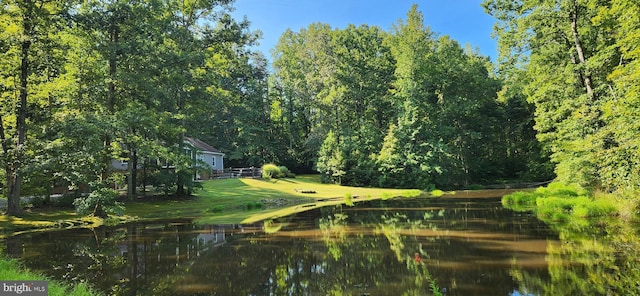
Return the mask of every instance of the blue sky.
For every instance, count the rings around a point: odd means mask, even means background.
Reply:
[[[315,22],[327,23],[336,28],[343,28],[350,24],[358,25],[362,24],[375,25],[389,31],[394,23],[399,19],[406,19],[406,14],[414,3],[418,4],[420,10],[425,15],[425,23],[433,31],[442,35],[449,35],[463,46],[469,44],[474,48],[479,48],[481,54],[490,56],[492,60],[496,60],[496,41],[491,38],[491,33],[494,20],[491,16],[485,14],[480,4],[483,0],[399,0],[391,1],[367,0],[236,0],[234,5],[236,9],[232,14],[238,19],[246,16],[251,23],[251,30],[262,30],[263,38],[257,48],[270,58],[270,51],[276,44],[281,34],[288,28],[296,31]]]

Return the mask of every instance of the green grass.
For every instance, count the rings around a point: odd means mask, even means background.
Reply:
[[[140,201],[125,204],[125,216],[114,219],[111,223],[116,223],[137,220],[145,220],[191,218],[200,223],[223,224],[250,223],[288,215],[329,205],[335,205],[374,199],[387,199],[401,196],[414,197],[419,196],[423,193],[418,190],[368,188],[352,187],[321,183],[318,175],[304,175],[289,179],[229,179],[209,180],[201,183],[202,189],[197,190],[192,198]],[[0,237],[8,232],[37,231],[55,228],[96,227],[111,222],[92,217],[81,217],[70,209],[32,209],[19,219],[0,214]]]
[[[312,175],[308,176],[303,175],[292,179],[231,179],[209,180],[202,183],[203,188],[195,193],[195,198],[186,200],[143,202],[134,203],[125,205],[125,214],[142,219],[185,218],[194,218],[201,223],[251,223],[275,217],[279,217],[328,205],[343,204],[347,202],[346,195],[350,196],[353,202],[365,200],[403,196],[410,192],[414,196],[418,195],[415,190],[369,188],[351,187],[320,183],[319,176]],[[266,204],[262,201],[282,201],[285,205],[281,207],[262,209]]]
[[[538,218],[544,221],[570,222],[576,225],[583,223],[575,219],[612,216],[617,214],[618,208],[612,198],[597,198],[591,195],[587,191],[576,185],[565,185],[557,183],[552,183],[548,186],[539,188],[534,191],[525,191],[517,192],[507,195],[502,198],[502,204],[506,207],[518,211],[533,211],[537,213]]]
[[[68,295],[75,296],[79,296],[98,295],[100,294],[93,292],[86,284],[81,284],[74,286],[67,285],[54,281],[49,280],[44,276],[30,271],[24,268],[16,261],[3,258],[0,258],[0,279],[5,280],[14,280],[18,281],[23,280],[32,280],[30,281],[41,280],[48,281],[48,295],[59,296],[57,295],[64,296]]]

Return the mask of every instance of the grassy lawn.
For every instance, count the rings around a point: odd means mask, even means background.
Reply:
[[[318,176],[301,176],[294,179],[274,179],[270,180],[250,179],[233,179],[211,180],[202,183],[203,189],[196,191],[194,199],[181,201],[161,201],[138,203],[126,205],[126,214],[141,219],[180,218],[195,218],[201,223],[249,223],[277,216],[281,216],[330,204],[344,203],[344,196],[350,194],[354,201],[368,199],[406,195],[411,193],[407,190],[351,187],[326,184],[320,184]],[[247,209],[258,203],[267,206],[267,211],[260,208]]]
[[[139,220],[171,219],[186,218],[195,219],[200,223],[223,224],[251,223],[271,218],[283,216],[327,205],[345,203],[345,196],[350,196],[353,202],[369,199],[386,198],[399,196],[418,195],[418,191],[412,190],[369,188],[350,187],[320,183],[319,176],[310,175],[289,179],[274,179],[270,180],[254,179],[229,179],[209,180],[201,183],[203,188],[197,190],[192,198],[133,202],[125,204],[125,217],[117,218],[107,223],[116,223]],[[0,237],[9,232],[31,231],[78,227],[97,227],[106,222],[99,218],[78,216],[72,209],[48,209],[32,209],[19,218],[0,215]]]

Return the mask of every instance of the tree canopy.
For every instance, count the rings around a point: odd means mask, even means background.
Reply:
[[[539,152],[523,157],[518,155],[524,143],[536,147],[532,132],[514,137],[503,128],[509,120],[530,121],[530,109],[525,108],[519,118],[509,113],[509,102],[497,100],[502,81],[494,76],[489,59],[468,48],[464,48],[448,36],[441,36],[425,26],[423,15],[414,4],[404,20],[400,20],[389,33],[375,27],[351,25],[343,29],[332,28],[327,24],[314,24],[297,32],[289,31],[283,34],[274,52],[274,76],[279,92],[276,97],[291,117],[287,122],[291,146],[319,157],[311,161],[326,181],[352,185],[419,188],[442,187],[463,187],[473,184],[495,182],[500,179],[526,178],[528,167],[544,161]],[[546,178],[550,174],[543,172],[528,177],[535,179]],[[532,128],[526,125],[520,129]]]
[[[538,138],[550,153],[559,181],[578,183],[589,188],[621,192],[637,190],[640,185],[640,174],[637,168],[639,156],[637,114],[636,110],[639,100],[637,91],[639,83],[637,72],[639,21],[637,16],[640,6],[632,1],[603,1],[581,0],[546,1],[515,1],[487,0],[483,4],[487,12],[497,19],[495,30],[499,42],[500,54],[500,72],[503,77],[517,77],[526,83],[511,81],[505,86],[522,85],[518,91],[531,103],[535,105],[535,127]]]

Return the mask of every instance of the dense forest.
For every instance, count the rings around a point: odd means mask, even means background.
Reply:
[[[313,24],[298,32],[288,31],[283,34],[274,51],[271,97],[282,112],[270,117],[281,124],[290,148],[300,164],[316,168],[327,181],[359,186],[405,187],[427,189],[435,186],[439,188],[460,188],[475,184],[486,184],[507,179],[534,180],[551,180],[552,174],[542,151],[538,146],[533,128],[533,107],[521,97],[499,98],[498,94],[504,83],[494,74],[488,58],[469,48],[463,48],[448,36],[441,36],[428,28],[417,6],[413,6],[406,19],[394,24],[390,33],[365,25],[334,29],[325,24]]]
[[[348,185],[419,188],[463,188],[481,184],[558,179],[596,189],[620,192],[639,189],[639,107],[640,5],[631,1],[574,0],[550,1],[486,0],[483,5],[487,13],[495,17],[500,56],[496,63],[445,35],[430,30],[416,5],[388,31],[367,25],[333,28],[328,24],[315,23],[296,31],[286,30],[273,50],[271,60],[252,49],[261,32],[249,30],[249,20],[232,19],[233,0],[135,0],[131,1],[7,0],[0,7],[0,176],[5,181],[2,190],[9,200],[8,214],[19,214],[19,195],[47,194],[56,186],[106,188],[125,179],[111,170],[112,159],[126,160],[129,197],[141,185],[163,186],[180,196],[190,192],[194,166],[191,158],[184,153],[183,137],[196,137],[227,153],[227,166],[261,166],[266,163],[283,164],[295,172],[319,172],[325,181]],[[173,163],[175,170],[153,168],[158,158]]]

